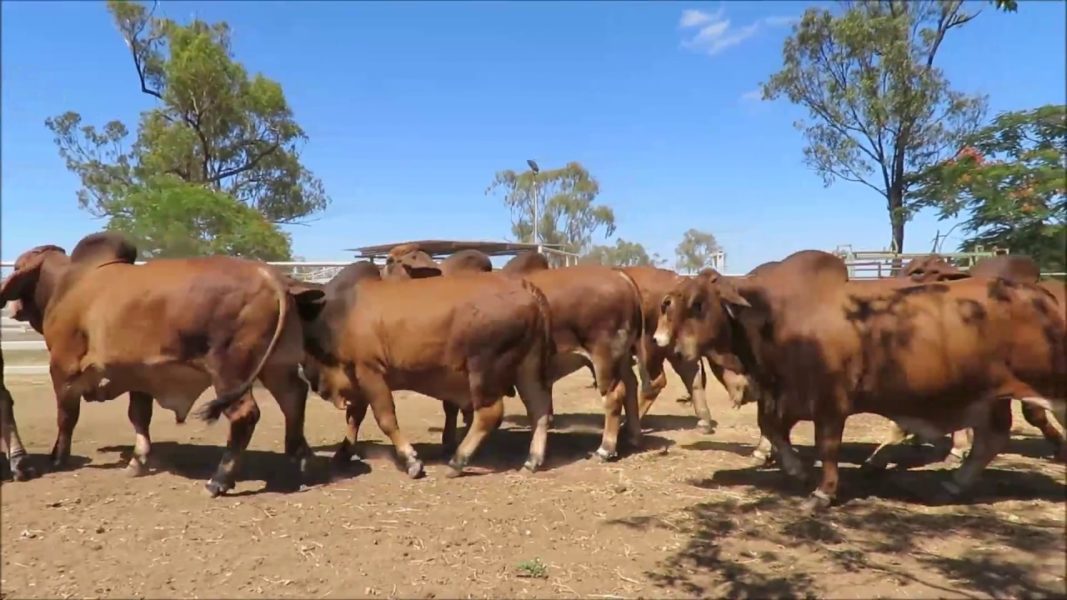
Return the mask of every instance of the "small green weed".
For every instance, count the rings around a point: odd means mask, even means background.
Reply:
[[[517,576],[527,578],[547,578],[547,567],[539,557],[534,559],[520,562],[517,566]]]

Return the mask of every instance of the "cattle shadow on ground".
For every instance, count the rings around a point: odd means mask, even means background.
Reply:
[[[1054,520],[1035,518],[1028,521],[1004,519],[997,511],[982,507],[969,507],[953,512],[924,512],[872,502],[855,503],[812,518],[798,514],[799,501],[769,494],[748,502],[730,499],[696,504],[684,510],[684,519],[644,516],[613,520],[608,523],[641,530],[668,525],[688,538],[682,547],[645,575],[658,586],[693,596],[745,597],[813,597],[835,592],[817,585],[829,571],[842,571],[893,579],[902,585],[915,583],[924,586],[928,595],[960,594],[969,597],[1064,596],[1063,581],[1054,581],[1055,574],[1044,573],[1031,562],[1012,560],[996,549],[1006,546],[1023,551],[1029,560],[1036,556],[1054,558],[1063,551],[1062,526]],[[937,546],[950,541],[958,556]]]
[[[470,462],[471,468],[488,469],[492,472],[511,471],[521,469],[528,456],[530,441],[530,428],[516,428],[502,428],[488,435]],[[588,459],[600,445],[601,435],[600,431],[577,431],[552,429],[549,433],[545,461],[540,470],[548,471]],[[356,443],[356,451],[361,457],[369,459],[396,460],[395,448],[388,441],[362,440]],[[670,440],[659,436],[646,434],[642,438],[642,446],[636,453],[631,450],[620,434],[619,453],[622,459],[645,452],[661,451],[674,443]],[[422,462],[429,464],[445,464],[452,457],[443,453],[443,446],[439,443],[412,443]],[[338,445],[333,444],[313,447],[313,451],[335,451]],[[461,440],[467,429],[461,426],[456,437]]]
[[[33,479],[80,469],[92,464],[92,458],[73,454],[69,457],[67,465],[59,470],[51,466],[51,457],[47,454],[31,454],[27,453],[24,460],[34,473]],[[13,475],[7,457],[0,457],[0,479],[7,481],[13,480]]]
[[[307,475],[300,477],[292,461],[282,453],[257,450],[244,450],[237,474],[237,482],[262,481],[266,486],[260,490],[227,493],[232,496],[252,495],[265,492],[286,493],[299,491],[302,486],[319,486],[342,479],[352,478],[370,472],[370,467],[357,461],[342,470],[332,469],[328,458],[313,456],[308,462]],[[189,479],[207,481],[214,473],[222,457],[224,448],[220,446],[161,441],[152,443],[148,477],[159,472],[165,472]],[[117,453],[117,459],[111,463],[89,464],[86,468],[124,470],[132,456],[133,449],[131,445],[113,445],[97,448],[98,453]]]
[[[853,501],[874,499],[893,500],[916,505],[935,506],[947,503],[941,499],[942,483],[950,479],[952,468],[921,470],[891,469],[882,472],[864,473],[858,468],[848,468],[843,465],[840,470],[841,478],[837,504],[844,505]],[[1040,472],[1005,469],[993,466],[984,470],[972,489],[962,498],[953,500],[948,504],[962,506],[974,506],[1009,500],[1067,502],[1067,489],[1061,480]],[[808,466],[809,481],[801,482],[789,477],[778,468],[762,469],[749,468],[717,470],[711,478],[690,481],[692,485],[707,489],[726,487],[751,487],[788,494],[802,495],[811,491],[818,480],[820,469]]]

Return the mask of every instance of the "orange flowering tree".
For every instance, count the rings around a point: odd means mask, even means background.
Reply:
[[[965,215],[963,249],[970,249],[977,245],[1007,247],[1011,252],[1030,255],[1047,271],[1064,272],[1067,249],[1067,105],[1047,105],[1031,110],[1001,113],[987,126],[980,129],[955,156],[925,171],[917,182],[916,195],[923,204],[938,207],[942,219]]]

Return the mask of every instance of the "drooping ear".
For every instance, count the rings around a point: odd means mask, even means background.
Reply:
[[[751,305],[740,293],[736,286],[730,280],[720,277],[714,284],[721,298],[727,303],[731,305],[743,307],[750,307]]]
[[[42,253],[33,257],[29,261],[6,278],[0,286],[0,307],[8,301],[18,299],[28,287],[34,285],[38,280],[46,254]]]
[[[292,284],[289,287],[288,293],[294,298],[298,314],[303,321],[312,321],[316,319],[321,312],[325,305],[325,292],[315,287],[311,287],[305,284]]]

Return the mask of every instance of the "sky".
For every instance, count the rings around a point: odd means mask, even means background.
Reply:
[[[891,241],[884,200],[862,185],[842,181],[829,187],[803,161],[803,137],[792,125],[806,113],[785,101],[765,102],[758,99],[758,85],[780,66],[782,45],[794,21],[811,2],[405,2],[162,2],[157,13],[183,22],[195,17],[230,23],[236,60],[281,83],[298,122],[308,134],[302,161],[323,181],[333,204],[307,225],[289,227],[295,254],[307,260],[347,260],[346,247],[419,239],[503,239],[510,235],[510,216],[500,199],[484,193],[496,170],[523,170],[529,157],[546,169],[577,160],[601,183],[599,201],[615,208],[618,236],[671,259],[684,231],[691,228],[712,232],[725,249],[728,273],[740,273],[803,248],[883,250]],[[0,258],[8,262],[32,246],[52,242],[70,249],[83,236],[105,226],[76,205],[77,178],[67,170],[43,121],[68,110],[80,111],[86,123],[100,125],[117,118],[134,127],[140,112],[151,108],[153,99],[140,93],[129,54],[102,2],[4,2],[0,5],[2,29],[2,169]],[[1016,14],[999,13],[981,1],[982,15],[948,37],[938,59],[956,89],[989,95],[990,113],[1065,102],[1065,2],[1023,2]],[[954,225],[923,212],[907,226],[905,251],[927,252],[936,233]],[[955,246],[961,238],[957,227],[945,248]]]

